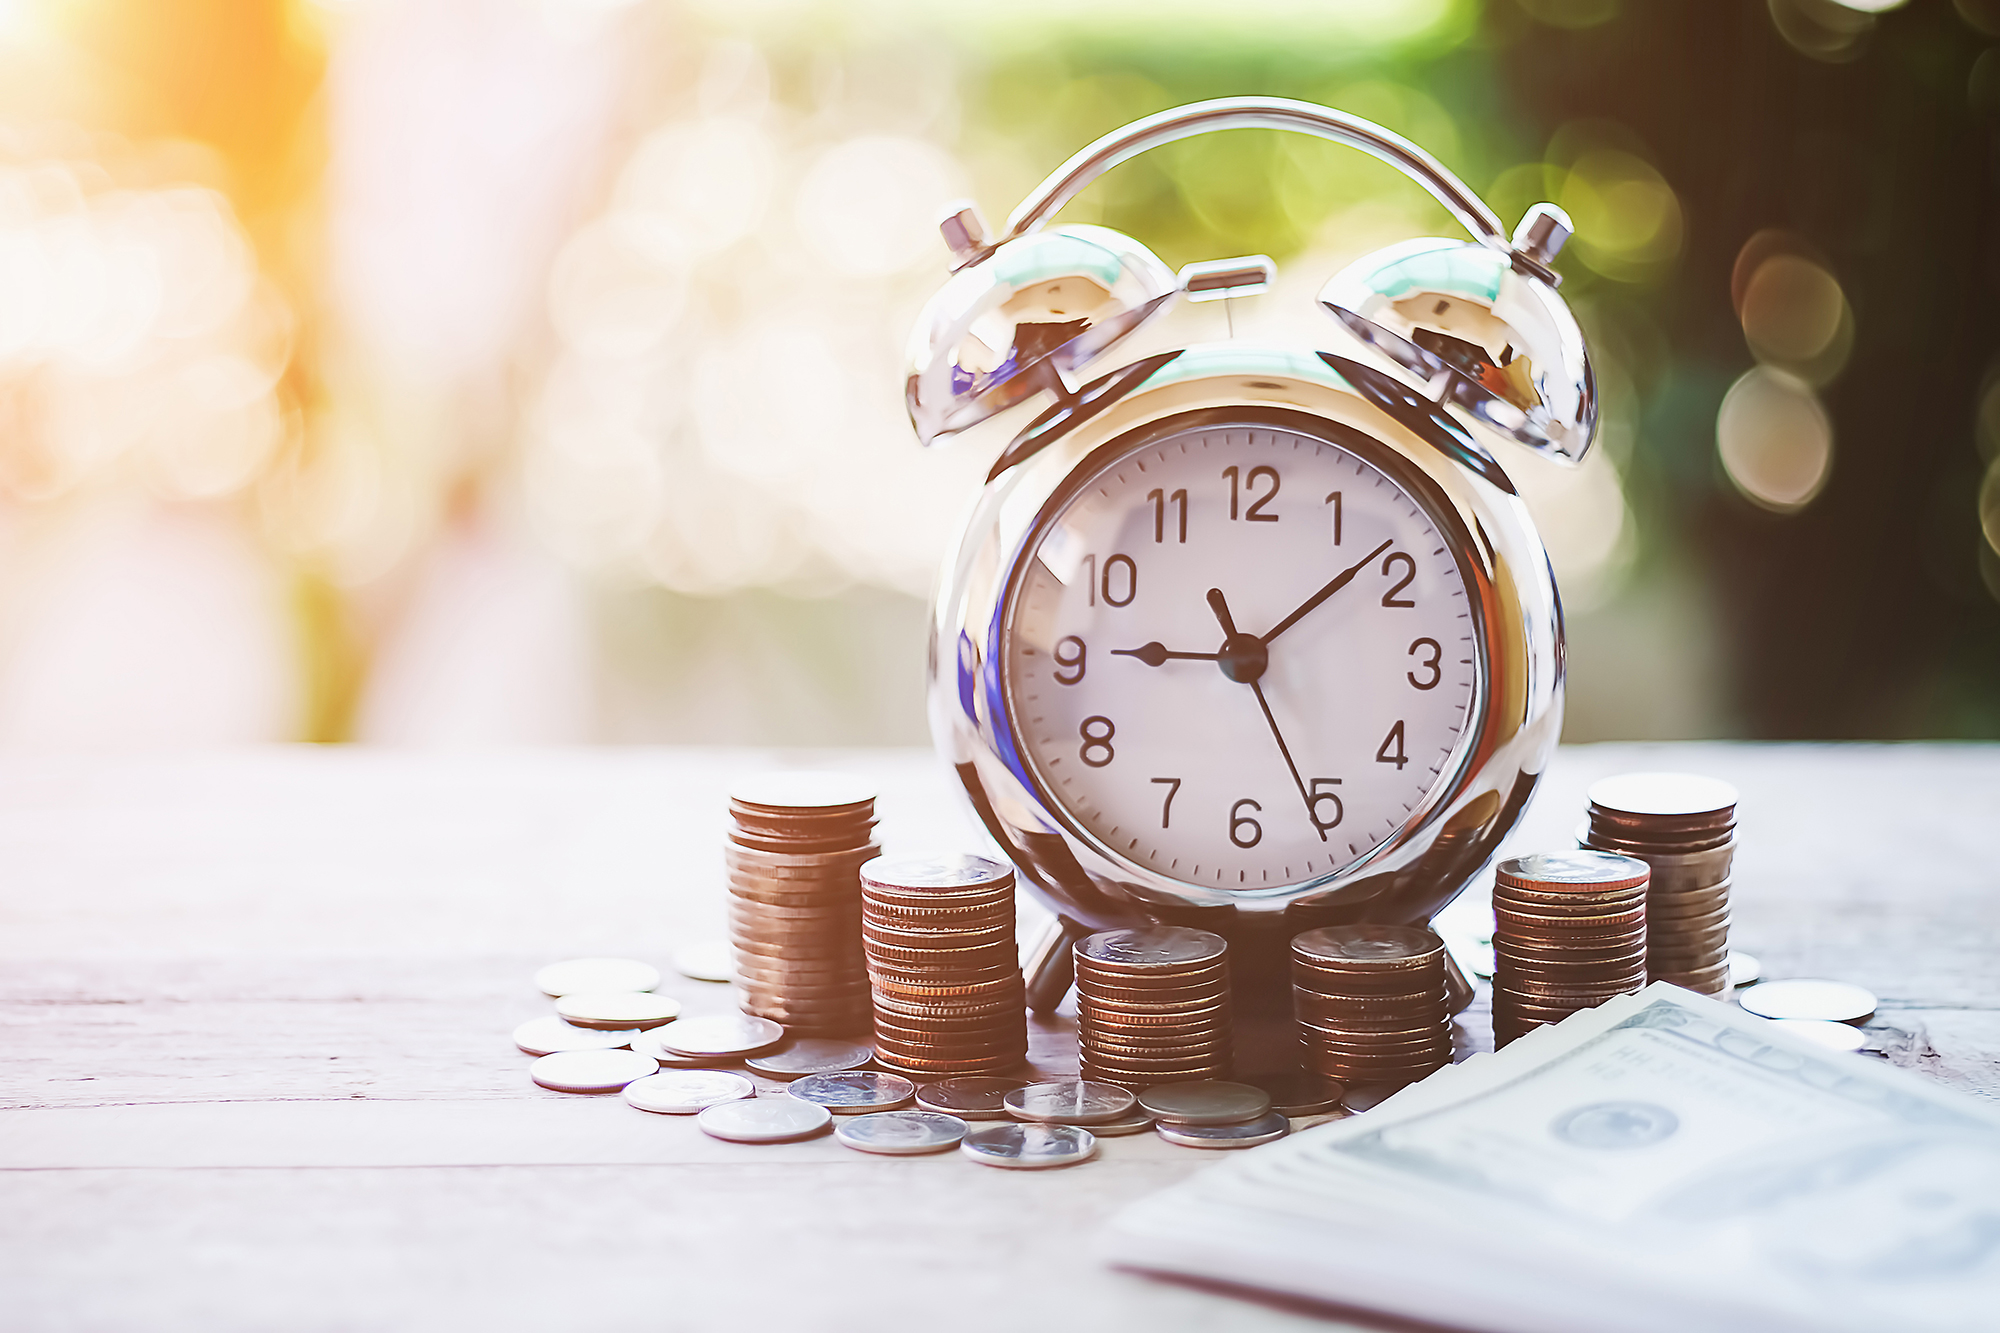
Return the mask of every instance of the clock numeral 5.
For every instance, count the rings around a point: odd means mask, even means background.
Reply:
[[[1248,849],[1255,846],[1261,841],[1262,831],[1260,823],[1253,818],[1240,814],[1244,807],[1261,812],[1262,806],[1254,799],[1242,798],[1231,807],[1229,822],[1229,838],[1236,847]],[[1248,830],[1247,838],[1243,833],[1244,828]]]
[[[1132,558],[1122,553],[1110,555],[1104,562],[1100,579],[1096,555],[1086,555],[1083,562],[1090,567],[1089,588],[1089,604],[1095,607],[1101,592],[1103,603],[1119,609],[1130,604],[1136,596],[1137,580],[1137,567]],[[1122,597],[1115,591],[1122,583]]]
[[[1115,726],[1106,716],[1094,715],[1083,720],[1080,726],[1080,735],[1083,742],[1079,749],[1079,758],[1088,766],[1100,768],[1110,764],[1115,757],[1115,751],[1110,742],[1115,735]],[[1101,751],[1101,757],[1093,757],[1093,751]]]
[[[1163,801],[1161,829],[1165,829],[1169,827],[1171,805],[1181,786],[1182,778],[1154,778],[1149,781],[1154,784],[1168,785]]]
[[[1338,794],[1331,791],[1321,791],[1322,786],[1337,786],[1342,782],[1340,778],[1313,778],[1310,783],[1310,792],[1308,804],[1310,818],[1324,841],[1326,831],[1339,825],[1344,817],[1344,806]],[[1331,803],[1331,817],[1325,814],[1322,803]]]
[[[1079,636],[1069,635],[1059,639],[1053,650],[1052,655],[1059,668],[1067,668],[1074,673],[1067,675],[1060,669],[1053,674],[1058,683],[1068,686],[1077,684],[1084,678],[1087,650],[1085,643]],[[1070,655],[1065,655],[1065,648],[1071,648]]]
[[[1409,761],[1405,751],[1405,724],[1403,720],[1397,720],[1385,738],[1376,756],[1377,762],[1394,764],[1399,772]]]

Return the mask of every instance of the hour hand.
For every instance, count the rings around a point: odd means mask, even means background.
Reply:
[[[1110,650],[1115,655],[1124,655],[1134,657],[1150,667],[1159,667],[1169,660],[1191,660],[1218,661],[1221,655],[1217,653],[1184,652],[1169,650],[1155,640],[1135,649]]]

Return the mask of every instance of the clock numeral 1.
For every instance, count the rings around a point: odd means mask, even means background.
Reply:
[[[1327,495],[1325,502],[1331,508],[1332,524],[1332,544],[1338,546],[1342,544],[1342,492],[1334,491]]]
[[[1069,635],[1058,640],[1051,655],[1059,668],[1070,668],[1073,674],[1065,675],[1062,670],[1055,671],[1054,677],[1058,683],[1069,686],[1079,683],[1085,676],[1087,649],[1084,641],[1079,636]],[[1065,648],[1072,648],[1069,655],[1065,655]]]
[[[1338,778],[1315,778],[1310,780],[1310,793],[1308,797],[1309,816],[1324,842],[1327,831],[1339,825],[1344,817],[1344,807],[1338,793],[1321,790],[1322,786],[1339,786],[1342,780]],[[1331,817],[1326,816],[1322,802],[1331,804]]]
[[[1178,489],[1168,494],[1158,487],[1148,493],[1146,499],[1155,506],[1155,542],[1160,543],[1165,540],[1166,520],[1166,510],[1168,503],[1177,506],[1178,518],[1178,542],[1185,544],[1187,540],[1187,493],[1185,489]]]
[[[1079,758],[1088,766],[1101,768],[1111,763],[1115,756],[1115,751],[1110,742],[1115,735],[1115,726],[1107,717],[1095,715],[1082,720],[1079,733],[1083,743],[1079,749]],[[1093,751],[1101,751],[1101,757],[1093,757]]]
[[[1104,561],[1100,580],[1096,555],[1086,555],[1083,562],[1089,567],[1089,604],[1095,606],[1101,593],[1104,603],[1110,606],[1121,608],[1130,604],[1136,596],[1137,568],[1132,558],[1121,553],[1112,555]],[[1123,597],[1114,594],[1114,589],[1121,581],[1123,585]]]
[[[1376,758],[1378,762],[1394,764],[1399,772],[1409,761],[1405,751],[1405,722],[1398,719],[1390,730],[1378,751]]]
[[[1165,829],[1169,827],[1171,805],[1181,786],[1182,778],[1154,778],[1149,782],[1169,786],[1163,798],[1161,829]]]
[[[1256,522],[1277,522],[1281,515],[1262,513],[1263,508],[1276,498],[1282,481],[1276,468],[1260,465],[1250,469],[1247,476],[1241,478],[1243,491],[1247,492],[1253,501],[1241,515],[1244,520]],[[1230,520],[1239,518],[1239,467],[1231,466],[1221,474],[1230,481]],[[1259,480],[1268,480],[1271,488],[1260,496],[1255,493]]]
[[[1261,812],[1262,806],[1251,798],[1242,798],[1231,807],[1229,822],[1229,836],[1234,846],[1247,849],[1255,846],[1261,841],[1262,831],[1260,823],[1253,818],[1240,814],[1244,807]],[[1242,830],[1249,829],[1247,838],[1243,835]]]

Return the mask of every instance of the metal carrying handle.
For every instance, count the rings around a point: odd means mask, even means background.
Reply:
[[[1203,101],[1160,112],[1132,123],[1087,145],[1042,182],[1011,214],[1003,242],[1040,229],[1062,207],[1105,171],[1155,147],[1223,129],[1261,128],[1295,131],[1349,145],[1393,166],[1421,186],[1446,207],[1478,242],[1504,253],[1514,253],[1498,216],[1461,181],[1420,147],[1371,122],[1337,110],[1292,99],[1240,97]]]

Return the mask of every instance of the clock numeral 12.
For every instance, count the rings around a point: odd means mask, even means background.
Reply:
[[[1242,477],[1242,488],[1250,494],[1253,501],[1242,514],[1243,520],[1255,522],[1277,522],[1281,516],[1274,513],[1267,514],[1262,511],[1278,494],[1282,481],[1276,469],[1263,464],[1250,469],[1246,477]],[[1232,466],[1224,469],[1222,475],[1230,481],[1230,520],[1239,518],[1239,467]],[[1256,488],[1260,479],[1268,479],[1271,488],[1261,496],[1256,495]]]
[[[1155,543],[1162,543],[1165,538],[1166,507],[1169,503],[1178,507],[1178,542],[1185,544],[1187,540],[1187,493],[1185,489],[1178,489],[1168,494],[1158,487],[1147,493],[1146,500],[1155,506]]]

